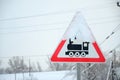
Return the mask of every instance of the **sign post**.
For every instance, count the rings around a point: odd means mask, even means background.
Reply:
[[[77,68],[77,80],[81,80],[81,74],[80,63],[78,63],[76,64]]]

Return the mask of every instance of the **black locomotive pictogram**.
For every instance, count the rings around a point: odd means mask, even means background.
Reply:
[[[84,42],[81,44],[73,44],[73,40],[72,42],[70,38],[69,40],[69,44],[67,46],[68,51],[65,52],[65,55],[69,55],[71,57],[75,56],[76,57],[80,57],[78,56],[84,57],[89,54],[89,42]]]

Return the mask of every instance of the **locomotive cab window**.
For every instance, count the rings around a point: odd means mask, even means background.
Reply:
[[[87,47],[87,43],[84,43],[84,47]]]

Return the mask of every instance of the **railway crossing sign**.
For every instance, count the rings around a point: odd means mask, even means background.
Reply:
[[[60,42],[53,55],[51,58],[51,61],[56,62],[105,62],[105,59],[102,52],[99,47],[92,33],[92,32],[85,21],[85,20],[81,14],[81,13],[78,12],[73,19],[71,23],[66,31],[63,36],[61,41]]]

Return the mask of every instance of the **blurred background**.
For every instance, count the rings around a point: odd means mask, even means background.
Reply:
[[[36,72],[39,72],[64,71],[60,73],[63,73],[62,77],[60,77],[60,80],[70,79],[72,80],[76,79],[76,72],[74,72],[76,69],[76,63],[53,63],[49,60],[53,54],[53,53],[61,39],[64,33],[71,22],[76,12],[79,11],[82,13],[88,25],[92,31],[94,36],[95,36],[96,40],[104,54],[106,61],[105,63],[101,63],[97,64],[93,63],[81,63],[81,67],[83,71],[81,77],[82,75],[83,80],[120,80],[120,25],[120,1],[118,0],[0,0],[0,80],[46,80],[44,79],[41,74],[47,75],[49,73],[38,73],[38,75],[41,75],[39,78],[39,76],[35,76]],[[68,75],[72,75],[72,78],[66,78],[71,76]],[[50,73],[54,75],[57,73]],[[52,80],[56,78],[51,79]]]

